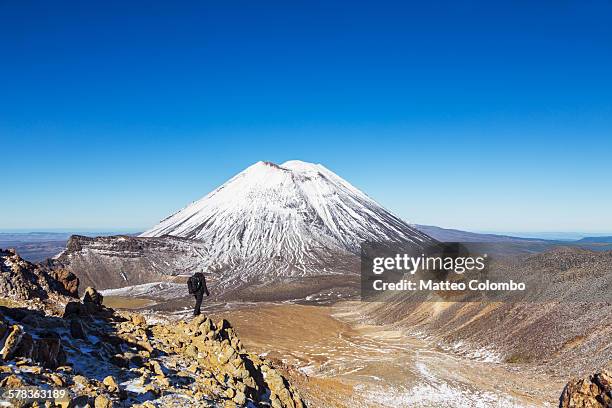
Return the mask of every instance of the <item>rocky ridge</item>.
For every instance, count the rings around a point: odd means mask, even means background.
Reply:
[[[299,408],[305,406],[299,394],[270,362],[246,350],[229,322],[225,319],[213,324],[210,318],[201,315],[188,322],[148,324],[144,316],[125,312],[119,313],[102,305],[102,296],[88,287],[82,301],[70,301],[61,315],[55,310],[31,310],[21,307],[0,307],[0,356],[3,364],[0,368],[0,387],[40,386],[44,388],[63,387],[68,388],[72,401],[70,406],[115,407],[142,406],[171,407],[178,398],[182,406],[205,407],[252,407]]]
[[[580,379],[575,379],[569,382],[564,389],[560,398],[559,408],[612,408],[612,372],[604,370],[604,371],[592,375],[586,378]]]
[[[304,401],[273,363],[247,351],[229,322],[225,319],[215,323],[202,314],[190,321],[169,322],[159,318],[149,323],[143,315],[116,311],[103,305],[103,296],[91,287],[86,288],[82,300],[73,297],[78,288],[71,276],[48,273],[43,266],[37,266],[24,261],[13,251],[2,251],[0,319],[0,389],[33,386],[45,389],[66,388],[71,399],[55,400],[56,406],[108,408],[133,406],[152,407],[255,407],[298,408],[305,407]]]
[[[151,238],[142,238],[127,236],[99,237],[93,238],[84,236],[74,235],[67,242],[66,250],[47,263],[51,268],[69,270],[78,275],[84,287],[91,286],[101,289],[112,288],[118,288],[138,284],[163,281],[171,279],[174,275],[183,274],[191,275],[197,272],[206,272],[202,262],[202,254],[206,252],[206,247],[203,243],[175,237]]]
[[[46,299],[50,297],[73,297],[77,296],[79,281],[75,274],[63,268],[49,268],[44,265],[38,264],[34,264],[23,259],[12,249],[4,250],[0,249],[0,292],[3,297],[25,300],[30,299]]]

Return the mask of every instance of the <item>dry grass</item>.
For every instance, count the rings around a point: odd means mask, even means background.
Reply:
[[[514,353],[507,357],[503,360],[507,363],[514,364],[521,364],[528,363],[533,359],[527,355],[520,353]]]

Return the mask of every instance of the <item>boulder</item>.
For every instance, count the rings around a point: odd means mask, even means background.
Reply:
[[[49,265],[39,264],[34,264],[23,259],[13,250],[4,250],[0,249],[0,293],[9,298],[21,300],[43,299],[48,299],[52,296],[56,297],[69,296],[75,296],[78,286],[78,280],[76,276],[70,272],[66,271],[54,271]]]
[[[592,375],[587,378],[571,380],[565,387],[560,398],[559,408],[612,408],[612,373],[604,370],[600,373]]]
[[[200,326],[207,318],[205,315],[201,314],[196,316],[195,316],[189,325],[189,328],[194,329]]]
[[[234,396],[233,399],[234,402],[240,406],[242,406],[246,404],[246,395],[241,391],[237,391]]]
[[[112,356],[111,356],[109,360],[111,363],[118,367],[123,368],[129,368],[129,361],[124,355],[120,354],[116,354]]]
[[[31,359],[38,362],[38,357],[37,348],[35,348],[35,344],[32,336],[28,333],[24,333],[20,341],[18,346],[14,352],[13,356],[14,358],[19,357],[27,359]]]
[[[84,292],[83,301],[84,304],[92,304],[98,306],[102,306],[103,301],[103,297],[95,288],[91,287],[87,287]]]
[[[139,314],[134,314],[131,316],[131,320],[134,325],[139,326],[146,327],[147,325],[145,317]]]
[[[19,376],[12,374],[5,378],[0,381],[0,387],[7,388],[18,388],[23,387],[27,385]]]
[[[73,301],[67,303],[65,307],[63,318],[84,317],[88,315],[88,311],[84,304],[77,302]]]
[[[13,325],[10,330],[10,332],[5,341],[4,345],[0,351],[0,357],[5,361],[11,358],[16,351],[23,336],[24,336],[24,332],[21,326],[17,325]]]
[[[65,292],[66,295],[77,298],[78,294],[79,279],[75,274],[66,269],[52,269],[49,273],[58,283]]]
[[[54,385],[58,387],[63,387],[65,386],[65,382],[63,378],[56,374],[53,373],[49,375],[49,378]]]
[[[5,335],[8,331],[9,330],[9,326],[7,322],[6,323],[0,314],[0,339],[3,339]]]
[[[10,332],[5,341],[4,345],[0,351],[0,356],[5,361],[20,357],[32,360],[48,368],[55,368],[66,363],[66,356],[61,344],[60,336],[53,332],[46,332],[37,335],[35,339],[30,334],[25,332],[21,326],[17,325],[13,325]]]
[[[90,384],[88,379],[85,377],[81,375],[74,375],[72,381],[73,379],[74,384],[78,385],[81,388],[88,388]]]
[[[206,318],[199,326],[200,331],[205,335],[210,332],[214,331],[216,329],[214,324],[210,318]]]
[[[103,379],[103,383],[110,392],[115,392],[119,391],[119,386],[117,382],[113,376],[108,376]]]
[[[86,339],[87,336],[84,329],[82,324],[79,319],[75,318],[72,318],[70,322],[70,331],[71,337],[75,338],[76,339]]]
[[[36,351],[35,361],[39,362],[45,367],[54,369],[55,368],[66,364],[66,355],[62,347],[60,338],[56,333],[50,332],[42,335],[41,338],[37,339],[35,343]]]
[[[82,408],[87,407],[91,408],[91,397],[90,397],[86,395],[82,395],[72,399],[69,405],[69,408]]]
[[[112,408],[114,405],[112,401],[106,397],[102,395],[100,395],[95,398],[94,403],[94,407],[97,408]]]
[[[151,368],[155,374],[162,378],[166,376],[165,375],[159,362],[155,360],[148,361]]]

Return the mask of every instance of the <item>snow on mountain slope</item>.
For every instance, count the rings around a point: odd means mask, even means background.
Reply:
[[[334,261],[348,254],[358,254],[361,242],[368,240],[407,242],[423,245],[432,242],[431,238],[392,214],[359,190],[323,166],[299,161],[289,161],[279,165],[267,162],[259,162],[249,167],[204,197],[172,215],[141,235],[141,237],[158,237],[169,235],[201,241],[207,248],[205,256],[209,261],[209,266],[223,269],[240,267],[243,271],[241,275],[255,273],[261,277],[262,268],[275,275],[310,275],[313,270],[334,272]]]
[[[57,266],[74,272],[85,285],[93,285],[100,289],[111,289],[156,282],[172,282],[177,275],[190,275],[196,272],[207,272],[217,295],[244,288],[255,291],[258,283],[277,282],[302,287],[292,278],[303,278],[321,291],[329,286],[329,282],[320,277],[325,276],[344,285],[355,277],[344,279],[343,274],[358,274],[360,270],[360,244],[364,241],[410,242],[420,246],[434,242],[432,238],[412,227],[382,207],[369,197],[323,166],[297,161],[289,161],[279,166],[268,162],[257,162],[203,198],[189,205],[138,237],[117,236],[92,238],[72,236],[65,251],[50,262]],[[262,285],[263,290],[272,290],[270,285]]]

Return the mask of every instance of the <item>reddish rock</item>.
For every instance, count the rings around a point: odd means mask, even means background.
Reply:
[[[560,398],[559,408],[612,408],[612,373],[608,371],[603,371],[600,373],[595,374],[583,379],[575,379],[569,382],[565,387]]]
[[[64,269],[58,269],[56,270],[51,270],[50,275],[60,283],[65,290],[67,295],[74,297],[78,297],[78,292],[79,280],[77,276],[68,270]]]

